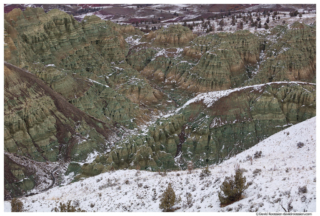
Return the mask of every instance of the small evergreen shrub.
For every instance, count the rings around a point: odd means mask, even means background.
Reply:
[[[242,171],[239,169],[237,169],[234,178],[234,180],[232,176],[231,177],[227,177],[220,187],[221,191],[218,194],[218,195],[221,205],[227,205],[237,201],[241,199],[242,193],[248,188],[248,184],[246,184],[246,177],[244,177]]]
[[[23,212],[24,210],[23,204],[19,199],[15,198],[14,197],[11,201],[11,211],[14,212]]]
[[[166,211],[170,211],[175,204],[176,200],[176,196],[174,191],[171,185],[171,183],[169,183],[168,186],[161,196],[159,208],[166,212]]]
[[[71,200],[70,200],[65,204],[66,203],[61,203],[60,201],[59,208],[55,207],[52,211],[57,212],[86,212],[85,210],[81,210],[81,208],[76,209],[76,207],[72,205],[71,204]]]

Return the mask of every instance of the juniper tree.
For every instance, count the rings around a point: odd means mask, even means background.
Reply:
[[[71,200],[70,200],[65,204],[60,202],[59,207],[60,208],[55,207],[52,211],[57,212],[85,212],[85,210],[83,210],[80,208],[76,209],[76,207],[72,205],[71,204]]]
[[[174,191],[171,185],[171,183],[169,183],[168,186],[162,195],[161,200],[160,198],[160,203],[159,208],[162,209],[164,210],[162,211],[168,211],[172,209],[172,208],[175,204],[176,200],[176,196]]]
[[[15,198],[14,197],[11,201],[11,211],[14,212],[23,212],[24,210],[23,204],[19,199]]]
[[[227,205],[232,203],[241,199],[242,193],[248,188],[248,184],[246,184],[246,177],[243,177],[243,171],[239,168],[237,168],[235,175],[233,180],[231,175],[231,177],[227,177],[220,187],[221,191],[218,194],[219,199],[221,204],[223,205]]]

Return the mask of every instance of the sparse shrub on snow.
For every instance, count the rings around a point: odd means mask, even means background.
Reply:
[[[228,207],[226,210],[229,212],[231,212],[233,209],[234,208]]]
[[[279,203],[281,200],[281,198],[278,198],[274,200],[274,203]]]
[[[172,208],[175,204],[176,200],[176,196],[174,191],[171,185],[171,183],[169,183],[167,188],[161,196],[161,198],[159,208],[166,212],[172,210]]]
[[[186,195],[187,201],[186,203],[187,207],[191,208],[193,205],[194,201],[192,197],[192,194],[191,193],[187,193]]]
[[[292,204],[291,206],[293,200],[292,199],[288,202],[287,207],[286,209],[282,204],[281,202],[280,204],[281,206],[285,212],[290,212],[293,208]]]
[[[248,162],[249,160],[251,164],[251,166],[253,161],[252,156],[248,155],[247,155],[246,159]]]
[[[196,187],[197,186],[193,185],[192,190],[192,192],[196,191]]]
[[[154,188],[151,190],[153,191],[152,200],[155,201],[157,200],[157,196],[156,189]]]
[[[255,176],[261,173],[261,169],[255,169],[253,172],[254,176]]]
[[[11,200],[11,211],[14,212],[22,212],[24,211],[24,207],[22,201],[18,200],[20,199],[14,198]]]
[[[235,209],[236,212],[240,212],[238,211],[244,206],[242,204],[238,204],[238,205]]]
[[[73,203],[74,207],[79,207],[80,205],[80,201],[78,200],[74,200]],[[100,192],[100,194],[101,194],[101,193]]]
[[[297,145],[298,149],[303,147],[304,145],[304,143],[300,142],[298,142]]]
[[[221,205],[227,205],[232,203],[241,199],[242,194],[244,190],[248,188],[248,185],[246,183],[246,177],[244,177],[242,171],[239,169],[237,169],[234,178],[233,176],[229,177],[227,177],[220,187],[221,191],[219,191],[218,195]]]
[[[254,159],[261,158],[262,154],[262,151],[256,151],[254,155]]]
[[[189,178],[186,178],[186,183],[184,184],[189,184],[190,182],[189,183]]]
[[[287,196],[289,199],[291,195],[291,190],[289,190],[284,192],[283,191],[283,195]]]
[[[209,169],[208,165],[201,171],[200,176],[201,181],[203,178],[208,176],[211,175],[211,171]]]
[[[298,194],[303,193],[307,193],[307,186],[302,186],[304,187],[299,187],[298,192],[300,193]]]

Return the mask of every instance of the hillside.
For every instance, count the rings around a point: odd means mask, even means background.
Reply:
[[[208,166],[212,174],[202,179],[199,176],[201,169],[193,170],[192,174],[187,174],[187,171],[168,172],[166,176],[161,176],[157,173],[132,170],[121,170],[105,173],[64,186],[51,189],[46,192],[30,197],[21,198],[27,211],[51,211],[60,201],[64,203],[68,200],[79,201],[79,207],[87,211],[159,211],[159,197],[170,182],[173,186],[177,197],[181,197],[181,201],[175,207],[182,207],[178,211],[211,211],[216,212],[235,211],[246,212],[250,211],[267,212],[285,212],[281,206],[287,209],[289,202],[293,208],[290,212],[316,212],[316,119],[315,117],[274,134],[247,150],[217,165]],[[236,164],[245,169],[244,175],[251,184],[245,192],[243,199],[225,207],[220,207],[217,193],[221,184],[225,177],[232,175]],[[258,151],[262,151],[262,157],[253,159],[252,163],[246,157],[253,156]],[[193,201],[188,206],[186,194],[190,193]],[[10,203],[5,200],[5,212],[10,211]],[[307,186],[307,193],[299,192],[299,187]],[[305,144],[300,148],[296,145],[300,142]]]
[[[219,164],[252,147],[273,134],[316,116],[316,42],[315,5],[206,5],[6,5],[4,20],[4,144],[5,157],[4,190],[5,200],[29,195],[94,176],[114,170],[162,171],[166,170],[179,171],[187,169],[187,165],[191,160],[196,168],[202,168],[207,165]],[[161,19],[151,27],[150,20],[135,24],[131,19],[150,16],[154,12]],[[114,18],[106,19],[101,14],[114,12]],[[260,22],[267,22],[266,27],[257,26]]]

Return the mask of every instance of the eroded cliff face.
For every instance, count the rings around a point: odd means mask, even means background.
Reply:
[[[253,79],[248,82],[249,84],[266,82],[287,80],[290,81],[300,81],[315,82],[316,72],[316,32],[315,25],[310,26],[297,22],[296,22],[289,27],[285,26],[278,26],[271,30],[270,36],[268,39],[264,39],[263,43],[264,51],[262,55],[262,61],[259,69]]]
[[[83,167],[81,173],[78,178],[89,175],[96,175],[89,171],[94,167],[100,167],[101,172],[114,168],[118,169],[129,168],[134,168],[138,165],[143,169],[175,169],[186,168],[188,161],[193,161],[196,167],[214,163],[218,163],[254,145],[269,136],[292,125],[312,117],[316,115],[316,96],[315,85],[304,83],[291,83],[282,82],[278,83],[270,83],[257,86],[250,86],[238,89],[200,94],[194,99],[190,101],[170,117],[160,119],[144,133],[130,138],[117,144],[118,148],[105,155],[100,156],[92,163]]]
[[[152,41],[153,44],[158,46],[167,47],[178,47],[183,46],[187,44],[197,36],[188,28],[181,25],[171,25],[167,28],[162,28],[153,32],[151,32],[143,37],[147,41]]]
[[[188,91],[189,93],[222,90],[240,86],[249,78],[246,68],[249,65],[255,65],[259,61],[260,49],[260,42],[258,37],[248,31],[240,31],[235,33],[221,33],[213,35],[200,36],[193,40],[183,49],[180,56],[171,56],[158,54],[141,72],[145,76],[150,79],[167,86],[170,85]],[[164,53],[170,51],[167,48]]]
[[[158,105],[164,97],[158,90],[152,88],[144,77],[137,71],[127,64],[125,58],[129,47],[122,35],[138,33],[132,26],[120,26],[111,22],[102,20],[95,16],[85,17],[81,23],[77,22],[72,16],[58,10],[52,10],[46,14],[41,8],[28,8],[25,12],[17,9],[5,15],[6,41],[6,55],[5,60],[20,67],[27,69],[43,80],[52,88],[64,96],[75,106],[89,114],[105,122],[112,123],[116,122],[131,129],[142,123],[147,119],[145,115],[149,111],[139,112],[139,105]]]
[[[254,145],[263,139],[291,125],[305,120],[316,115],[315,76],[316,59],[315,44],[315,26],[296,23],[290,26],[278,26],[269,32],[254,34],[247,31],[211,34],[196,37],[188,28],[178,25],[145,34],[131,25],[123,26],[92,16],[85,17],[82,22],[75,21],[74,17],[55,9],[46,13],[40,8],[29,8],[24,11],[17,9],[5,14],[4,49],[5,71],[5,139],[5,191],[13,196],[24,194],[34,188],[41,188],[38,179],[47,179],[48,173],[39,174],[19,160],[23,157],[32,164],[50,170],[59,162],[66,165],[65,174],[73,173],[76,180],[113,169],[136,168],[155,170],[186,168],[187,161],[193,161],[196,167],[219,162]],[[98,155],[92,163],[83,163],[93,151]],[[158,120],[147,127],[146,122],[152,121],[157,116]],[[300,82],[273,83],[274,81],[304,81]],[[204,96],[202,92],[208,92],[208,98],[203,100]],[[170,117],[158,117],[169,113]]]
[[[81,157],[72,153],[76,139],[83,139],[83,145],[86,141],[88,136],[92,136],[94,140],[85,146],[91,148],[84,152],[82,158],[84,157],[95,148],[98,148],[99,144],[105,144],[116,135],[113,127],[83,112],[75,107],[59,94],[55,92],[42,81],[33,75],[10,64],[5,63],[5,105],[4,109],[5,121],[5,150],[11,153],[27,156],[36,161],[57,161],[60,151],[64,151],[62,156],[66,160]],[[81,151],[79,149],[74,151]]]
[[[4,149],[6,153],[12,154],[12,157],[5,160],[6,175],[5,176],[5,187],[12,196],[21,195],[32,189],[42,182],[35,181],[40,178],[35,168],[26,167],[24,163],[17,163],[17,157],[23,157],[36,162],[42,162],[49,163],[59,161],[67,162],[72,160],[79,161],[86,159],[89,154],[95,151],[104,152],[111,148],[117,137],[116,135],[117,131],[113,126],[95,118],[76,108],[61,95],[55,92],[41,80],[34,75],[5,62],[4,69],[4,75],[5,79],[4,84],[5,89],[4,102]],[[42,176],[42,181],[51,181],[50,175]]]
[[[23,12],[18,9],[15,9],[5,16],[5,27],[10,35],[16,34],[16,39],[20,41],[16,45],[19,53],[18,56],[20,61],[18,66],[23,67],[25,63],[42,62],[45,64],[53,64],[68,69],[72,69],[76,72],[80,71],[87,72],[96,72],[104,65],[101,60],[106,62],[121,61],[124,57],[126,51],[125,47],[126,45],[122,36],[116,31],[99,18],[95,16],[86,17],[81,23],[77,22],[73,17],[61,11],[55,9],[50,11],[46,14],[41,8],[28,8]]]

